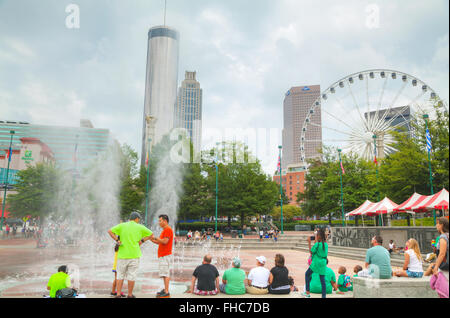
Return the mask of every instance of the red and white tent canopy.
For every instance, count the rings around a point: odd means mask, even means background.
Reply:
[[[428,198],[426,195],[422,195],[417,193],[414,193],[411,197],[401,204],[396,208],[394,208],[393,213],[412,211],[412,207],[418,205],[423,202]]]
[[[442,189],[441,191],[433,195],[429,196],[424,200],[420,203],[413,206],[412,209],[416,212],[426,212],[433,209],[448,209],[449,201],[449,193],[446,189]]]
[[[361,206],[354,210],[350,212],[345,215],[347,217],[351,216],[360,215],[362,211],[363,211],[373,205],[375,204],[367,199]]]
[[[398,207],[398,204],[397,204],[388,198],[386,196],[382,201],[378,202],[361,213],[362,215],[367,216],[373,216],[381,214],[386,214],[393,211],[394,209]]]

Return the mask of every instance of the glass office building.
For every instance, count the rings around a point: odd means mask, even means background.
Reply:
[[[11,135],[10,131],[14,129],[15,133],[13,136],[12,149],[17,151],[20,150],[21,144],[20,138],[37,138],[48,146],[54,154],[55,165],[65,170],[71,170],[75,168],[82,168],[92,158],[107,150],[110,138],[110,134],[108,129],[103,129],[93,128],[89,121],[81,120],[81,127],[68,127],[58,126],[36,125],[25,122],[21,122],[0,120],[0,156],[5,154],[5,149],[8,149]]]

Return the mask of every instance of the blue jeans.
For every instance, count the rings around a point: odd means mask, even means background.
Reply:
[[[305,279],[306,291],[309,292],[310,290],[310,285],[311,279],[313,272],[309,267],[305,274]],[[322,288],[322,298],[326,298],[326,290],[325,275],[319,275]]]
[[[422,278],[423,276],[423,272],[414,272],[407,270],[406,269],[406,274],[407,272],[408,277],[415,278]]]

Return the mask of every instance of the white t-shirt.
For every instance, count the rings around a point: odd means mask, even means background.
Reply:
[[[252,269],[247,278],[253,282],[251,283],[253,286],[262,287],[264,288],[268,286],[268,282],[270,274],[269,270],[261,266]]]
[[[420,261],[414,251],[415,250],[407,250],[406,253],[409,254],[410,258],[410,261],[408,266],[408,270],[412,272],[423,272],[422,261]]]
[[[259,233],[261,237],[262,236],[263,236],[264,233],[261,229]]]
[[[389,243],[389,249],[394,249],[394,243]]]

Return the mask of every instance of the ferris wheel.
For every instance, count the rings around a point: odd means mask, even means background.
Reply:
[[[435,118],[436,112],[433,105],[441,100],[435,91],[423,81],[407,73],[384,69],[376,69],[363,71],[349,75],[337,81],[324,90],[309,108],[302,126],[300,140],[300,158],[303,165],[307,168],[307,159],[318,155],[317,149],[313,149],[312,145],[320,148],[325,146],[339,148],[345,153],[354,153],[364,159],[369,160],[373,159],[375,154],[380,158],[396,151],[393,131],[397,131],[412,134],[410,123],[413,115],[421,115],[426,114],[431,118]]]

